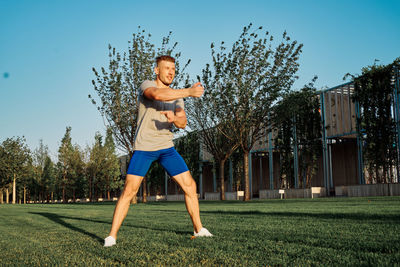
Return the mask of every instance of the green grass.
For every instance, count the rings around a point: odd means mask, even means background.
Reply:
[[[191,240],[192,230],[191,223],[183,202],[158,202],[131,206],[129,213],[119,233],[117,245],[110,248],[102,248],[103,239],[108,233],[115,203],[89,204],[60,204],[0,205],[0,265],[131,265],[177,265],[181,266],[212,265],[234,266],[299,265],[387,265],[391,266],[400,264],[400,197],[384,197],[380,198],[334,198],[294,200],[276,200],[244,202],[200,202],[202,222],[216,237],[211,238],[198,238]]]

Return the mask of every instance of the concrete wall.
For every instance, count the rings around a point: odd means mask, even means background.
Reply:
[[[311,189],[285,189],[285,198],[311,198]]]
[[[217,193],[211,192],[205,192],[204,197],[205,200],[220,200],[220,194],[218,191]]]
[[[169,201],[184,201],[184,194],[178,194],[174,195],[167,195],[166,200]]]
[[[244,195],[244,191],[238,191],[236,192],[225,192],[225,199],[228,200],[243,200]]]
[[[260,195],[260,199],[277,199],[281,198],[281,193],[279,192],[284,192],[283,195],[284,198],[306,198],[325,197],[326,195],[326,189],[323,187],[311,187],[313,188],[303,189],[296,189],[264,190],[260,190],[259,195]]]
[[[360,197],[383,196],[400,196],[400,184],[369,184],[365,185],[361,185],[343,186],[335,186],[335,192],[336,196]]]
[[[389,184],[389,195],[392,196],[400,196],[400,184],[398,183],[396,184]]]
[[[279,191],[280,190],[260,190],[259,195],[260,199],[275,199],[280,198]]]

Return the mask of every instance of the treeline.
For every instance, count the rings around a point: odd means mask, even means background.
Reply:
[[[92,201],[101,198],[109,199],[118,195],[123,185],[121,177],[119,160],[116,154],[116,149],[111,130],[107,130],[105,138],[99,133],[95,134],[93,146],[82,149],[79,145],[72,143],[71,134],[71,127],[67,127],[58,150],[57,162],[51,158],[48,147],[40,140],[38,147],[33,151],[29,149],[23,137],[16,137],[8,138],[0,144],[0,203],[25,203],[31,201],[43,201],[48,202],[57,200],[66,203],[69,199],[88,198]]]

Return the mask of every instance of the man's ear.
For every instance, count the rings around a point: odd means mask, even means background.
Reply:
[[[154,68],[154,71],[157,76],[159,73],[159,69],[158,66]]]

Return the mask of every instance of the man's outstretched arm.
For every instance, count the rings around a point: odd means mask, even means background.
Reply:
[[[165,101],[177,100],[177,99],[189,97],[201,97],[204,92],[204,88],[199,81],[192,86],[193,87],[181,89],[162,88],[150,87],[145,90],[143,94],[147,98],[152,100]]]

